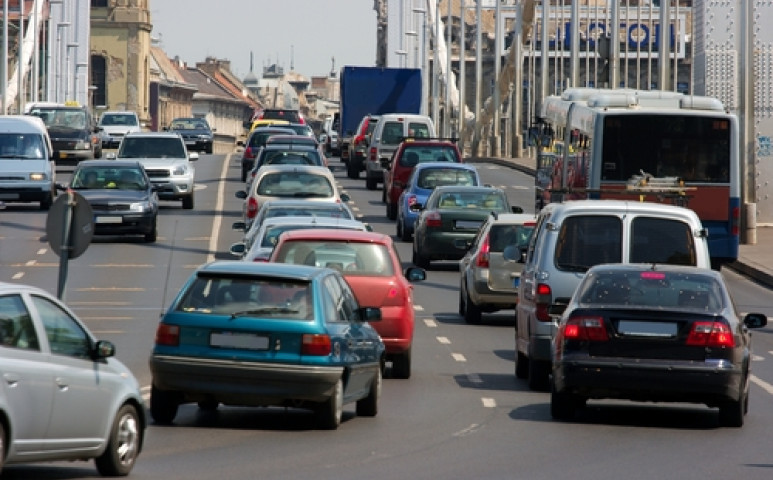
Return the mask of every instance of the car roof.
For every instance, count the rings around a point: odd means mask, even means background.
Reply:
[[[313,137],[300,135],[273,135],[267,139],[265,147],[270,149],[294,147],[309,148],[316,148],[317,142]]]
[[[446,192],[458,192],[462,193],[467,192],[482,192],[501,193],[505,194],[503,190],[497,187],[485,186],[466,186],[448,185],[443,186],[438,186],[433,190],[433,194],[440,194]]]
[[[414,171],[420,171],[426,169],[430,169],[437,168],[467,170],[475,172],[479,171],[474,165],[470,164],[451,162],[425,162],[423,163],[419,163],[414,167]]]
[[[0,117],[0,132],[11,133],[21,133],[46,134],[47,130],[43,121],[40,117],[32,115],[4,115]]]
[[[268,125],[266,126],[261,126],[257,127],[250,132],[250,136],[256,133],[265,132],[271,133],[273,132],[299,136],[293,129],[285,127],[273,125]],[[279,125],[284,125],[283,123]]]
[[[340,226],[365,229],[366,227],[360,220],[331,217],[299,216],[284,216],[282,217],[270,217],[265,219],[261,224],[261,229],[271,226],[287,224],[294,225],[321,225]]]
[[[263,176],[270,173],[285,172],[292,172],[294,171],[304,173],[314,173],[325,176],[332,179],[334,178],[332,173],[328,167],[313,165],[284,165],[280,164],[278,165],[266,165],[261,167],[258,172],[258,175]]]
[[[313,201],[305,199],[276,199],[264,202],[262,208],[266,206],[276,207],[280,208],[285,207],[297,207],[295,206],[322,209],[336,206],[341,209],[349,208],[344,204],[339,202],[329,201]]]
[[[699,274],[711,277],[721,281],[723,278],[720,272],[706,268],[688,265],[666,264],[661,263],[657,264],[625,263],[610,263],[608,264],[600,264],[590,267],[587,273],[602,271],[607,272],[629,272],[644,271],[663,272],[684,273]]]
[[[533,224],[536,222],[536,214],[530,214],[524,213],[520,214],[512,213],[501,213],[497,214],[496,218],[492,219],[491,222],[497,224],[521,224],[521,225],[530,223]]]
[[[137,166],[142,167],[142,163],[137,160],[129,159],[116,159],[112,160],[98,159],[94,159],[90,160],[85,160],[81,161],[76,165],[75,170],[85,167],[101,167],[105,168],[110,167],[116,167]]]
[[[551,203],[543,207],[542,211],[551,212],[555,215],[570,215],[576,212],[589,213],[618,213],[622,211],[633,213],[643,213],[684,216],[688,215],[697,219],[697,214],[691,209],[674,205],[651,202],[632,201],[626,200],[598,199],[591,199],[589,200],[574,200],[558,203]]]
[[[391,243],[391,236],[384,234],[375,232],[363,231],[352,231],[337,229],[331,229],[320,228],[311,230],[295,230],[286,232],[280,237],[280,241],[317,240],[331,240],[347,242],[373,243],[386,244]]]
[[[156,131],[150,132],[143,131],[139,132],[127,132],[124,138],[129,137],[154,138],[182,138],[178,132],[170,131]]]
[[[288,264],[283,263],[249,262],[238,260],[218,260],[201,266],[196,270],[196,274],[239,275],[244,275],[267,276],[290,280],[295,280],[310,281],[325,271],[321,268],[304,265]]]
[[[438,146],[458,148],[457,144],[453,140],[441,138],[432,138],[414,137],[410,137],[403,140],[400,145],[404,147],[411,146]]]

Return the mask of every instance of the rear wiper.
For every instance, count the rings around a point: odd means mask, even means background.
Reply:
[[[299,313],[298,309],[287,307],[263,307],[263,308],[241,311],[235,312],[231,314],[231,317],[234,318],[243,316],[247,316],[265,314],[275,314],[279,313],[284,314],[288,314]]]

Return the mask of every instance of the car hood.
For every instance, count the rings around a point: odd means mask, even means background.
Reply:
[[[94,189],[92,190],[86,189],[84,190],[75,190],[81,195],[90,203],[96,203],[100,204],[109,203],[129,203],[149,200],[150,194],[146,191],[119,190],[117,189]]]
[[[172,158],[145,157],[141,158],[130,158],[138,161],[146,168],[161,167],[167,167],[172,165],[183,164],[188,164],[188,158]]]
[[[115,125],[113,126],[103,126],[101,127],[103,131],[110,134],[115,133],[126,133],[131,132],[140,131],[139,127],[126,125]]]
[[[212,135],[212,132],[210,130],[198,129],[173,129],[169,131],[171,131],[179,133],[183,135]]]

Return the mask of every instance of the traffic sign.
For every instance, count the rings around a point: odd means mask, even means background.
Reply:
[[[91,206],[83,196],[73,191],[59,195],[49,210],[46,223],[46,231],[50,247],[58,256],[63,257],[62,251],[68,252],[67,259],[73,259],[79,257],[86,249],[92,240],[94,232],[93,213]],[[65,230],[65,221],[69,217],[71,221],[69,227]],[[69,240],[63,237],[69,231]]]

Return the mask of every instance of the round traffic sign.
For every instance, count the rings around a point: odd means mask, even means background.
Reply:
[[[49,245],[54,252],[61,257],[63,249],[69,246],[65,244],[64,233],[65,221],[68,209],[71,209],[70,238],[68,259],[78,258],[88,247],[94,234],[93,213],[91,206],[83,196],[73,191],[59,195],[50,208],[47,216],[46,229]]]

